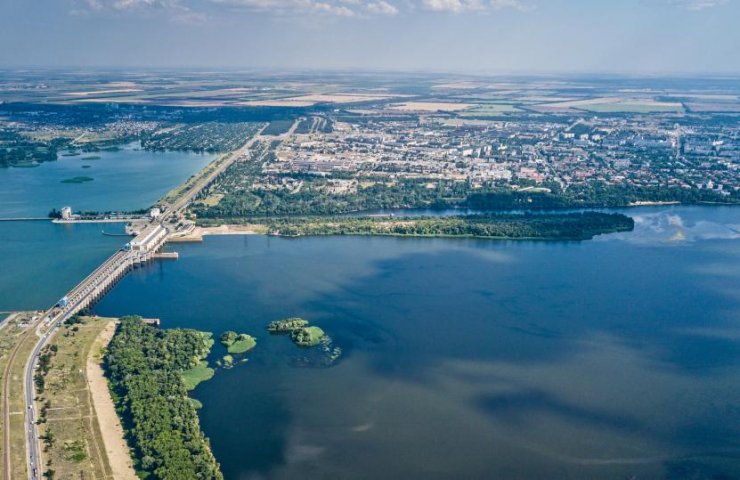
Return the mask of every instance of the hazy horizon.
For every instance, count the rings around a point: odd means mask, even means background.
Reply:
[[[735,24],[740,15],[738,0],[638,0],[591,2],[584,0],[65,0],[6,0],[0,8],[0,41],[7,47],[0,50],[0,68],[135,68],[220,69],[448,73],[494,75],[602,75],[653,76],[740,75],[740,33]]]

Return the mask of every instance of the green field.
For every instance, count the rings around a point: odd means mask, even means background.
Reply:
[[[512,104],[482,104],[460,112],[459,115],[465,117],[475,117],[498,116],[503,114],[523,112]]]
[[[646,103],[605,103],[603,104],[595,104],[578,107],[578,109],[596,113],[684,113],[684,108],[679,105],[654,104]]]

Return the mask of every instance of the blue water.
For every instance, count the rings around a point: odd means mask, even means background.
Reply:
[[[0,168],[0,218],[33,217],[45,217],[53,207],[71,206],[75,211],[131,211],[149,207],[165,194],[202,168],[213,159],[212,155],[183,152],[151,152],[138,150],[134,143],[118,151],[87,153],[71,157],[60,156],[57,161],[43,163],[35,168]],[[80,176],[92,177],[93,181],[77,184],[63,183],[61,181]],[[89,156],[100,156],[100,160],[84,160]],[[83,169],[83,164],[91,167]]]
[[[124,230],[122,224],[77,224],[57,225],[47,221],[32,222],[0,222],[0,247],[2,251],[0,258],[0,311],[44,309],[52,305],[126,242],[126,237],[102,236],[101,227],[111,232]]]
[[[134,210],[148,207],[170,190],[198,171],[211,160],[213,156],[179,152],[156,153],[137,150],[132,144],[117,152],[103,152],[72,157],[60,157],[58,161],[45,163],[35,168],[0,168],[0,218],[33,217],[45,217],[51,209],[67,205],[81,211]],[[78,225],[56,225],[44,221],[0,222],[0,311],[26,309],[46,309],[125,243],[126,238],[102,236],[101,231],[122,232],[124,227],[120,224]],[[91,176],[95,181],[82,184],[65,184],[60,181],[75,176]],[[83,160],[87,155],[99,155],[101,160]],[[90,169],[81,169],[84,164],[92,165]]]
[[[740,209],[672,207],[629,210],[638,222],[635,232],[605,236],[589,242],[518,242],[350,237],[285,239],[256,236],[207,237],[203,244],[176,245],[179,261],[155,263],[129,274],[95,309],[103,315],[139,314],[162,318],[164,327],[183,326],[219,332],[229,329],[256,335],[259,342],[246,364],[220,372],[193,392],[204,404],[200,420],[228,479],[293,478],[481,478],[740,478]],[[339,363],[331,368],[300,368],[295,361],[304,355],[284,337],[270,337],[264,330],[267,321],[301,315],[324,329],[345,352]],[[212,360],[226,352],[216,345]]]

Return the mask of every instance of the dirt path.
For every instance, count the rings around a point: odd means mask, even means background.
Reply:
[[[107,456],[113,473],[113,477],[117,480],[137,480],[130,455],[128,446],[124,438],[124,433],[109,392],[108,385],[97,355],[101,348],[109,343],[115,332],[115,323],[111,321],[96,339],[88,357],[86,373],[94,408],[96,413]]]

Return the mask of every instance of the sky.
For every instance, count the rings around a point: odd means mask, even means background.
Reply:
[[[418,71],[503,74],[554,73],[688,74],[740,74],[740,0],[0,0],[0,66],[99,67],[169,67],[346,70]]]

